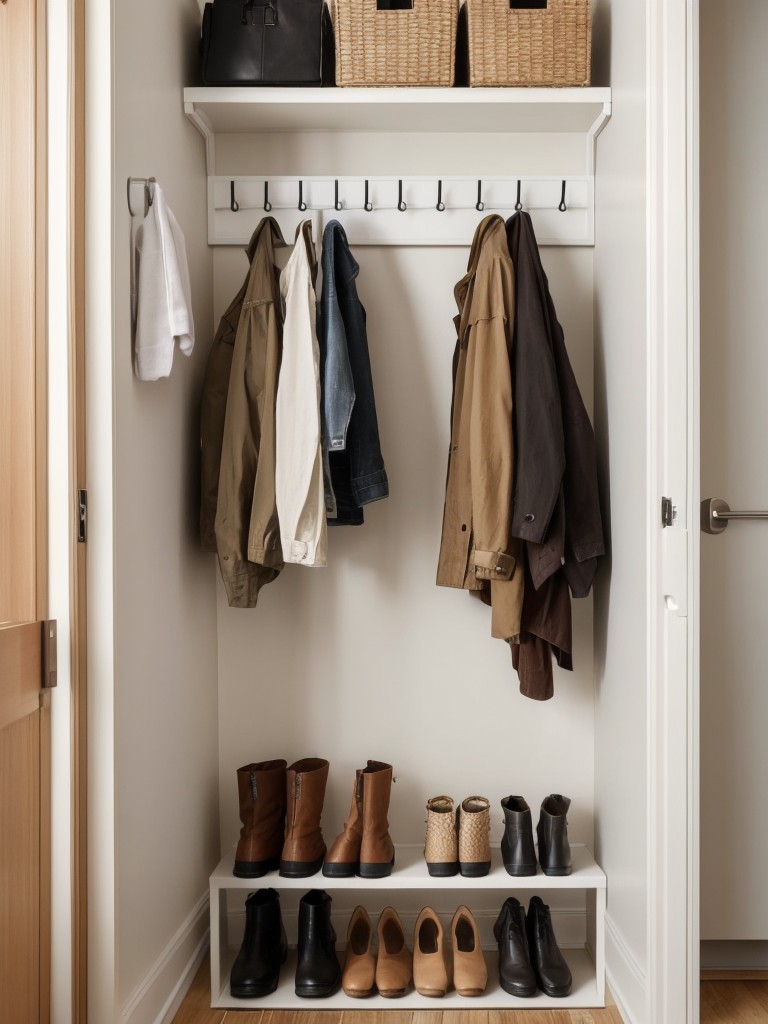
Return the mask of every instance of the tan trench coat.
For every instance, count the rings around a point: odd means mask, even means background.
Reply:
[[[282,344],[281,303],[278,268],[275,264],[274,248],[286,244],[276,221],[269,216],[261,221],[248,245],[251,267],[246,283],[221,321],[208,364],[204,386],[201,438],[203,465],[201,520],[203,545],[209,546],[214,487],[217,479],[214,529],[216,548],[229,604],[235,607],[255,607],[261,586],[275,579],[283,565],[275,498],[275,405]],[[238,305],[240,309],[234,338],[231,330]],[[217,473],[217,450],[220,454]]]
[[[514,318],[514,270],[507,246],[504,220],[495,214],[480,222],[472,244],[467,273],[454,289],[459,313],[455,319],[457,338],[453,375],[454,381],[450,449],[437,584],[477,592],[492,608],[492,636],[509,641],[519,635],[525,573],[519,541],[510,536],[514,471],[514,450],[512,424],[512,382],[510,357]]]

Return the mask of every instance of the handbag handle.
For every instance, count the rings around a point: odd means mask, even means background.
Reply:
[[[277,26],[277,0],[244,0],[242,10],[241,23],[244,25],[256,25],[256,9],[263,9],[263,24],[268,27]]]

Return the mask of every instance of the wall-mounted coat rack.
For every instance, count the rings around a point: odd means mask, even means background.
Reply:
[[[591,176],[535,177],[463,177],[290,177],[210,176],[208,180],[208,240],[211,245],[246,245],[260,218],[268,213],[278,220],[286,238],[292,235],[299,218],[312,214],[318,226],[335,217],[344,225],[351,245],[469,245],[479,218],[493,212],[508,218],[517,208],[530,212],[540,245],[594,245],[594,180]]]

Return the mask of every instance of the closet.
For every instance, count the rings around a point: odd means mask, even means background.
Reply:
[[[246,267],[242,250],[263,213],[264,187],[287,240],[303,216],[326,222],[334,216],[344,224],[360,269],[357,285],[365,308],[381,441],[390,484],[390,498],[366,507],[364,526],[330,529],[327,569],[312,571],[293,565],[261,592],[256,610],[238,613],[219,605],[221,727],[229,736],[229,755],[222,751],[222,861],[213,884],[213,976],[215,1006],[241,1006],[228,992],[227,973],[242,933],[242,898],[255,884],[226,878],[230,846],[240,829],[230,778],[240,764],[269,757],[329,757],[331,765],[322,820],[328,843],[343,825],[353,772],[370,757],[394,764],[395,778],[390,807],[391,833],[401,848],[390,880],[336,884],[319,876],[291,884],[271,874],[257,884],[278,887],[290,941],[296,942],[296,898],[312,886],[329,889],[341,943],[353,906],[362,901],[373,915],[394,904],[411,936],[420,901],[446,916],[469,899],[479,920],[484,944],[493,949],[492,925],[512,881],[499,869],[475,888],[462,882],[437,887],[419,861],[427,799],[438,793],[490,796],[493,841],[501,839],[501,800],[509,786],[527,795],[536,815],[543,796],[571,788],[570,838],[579,848],[580,869],[562,885],[544,885],[560,939],[571,948],[589,946],[599,971],[575,949],[573,1006],[602,1004],[602,916],[594,913],[606,880],[592,862],[592,699],[591,601],[574,601],[575,672],[557,674],[555,701],[539,708],[520,696],[507,645],[490,638],[487,609],[461,592],[436,588],[452,389],[454,286],[466,271],[467,247],[482,214],[474,208],[478,182],[488,211],[513,212],[517,180],[541,237],[557,243],[544,251],[570,355],[591,406],[593,171],[598,134],[610,116],[610,90],[400,90],[185,89],[185,110],[206,139],[210,228],[216,285],[235,291]],[[262,1005],[297,1005],[289,981]],[[518,1006],[497,989],[477,1005]],[[374,211],[362,210],[366,180]],[[435,210],[439,180],[447,210]],[[334,210],[336,180],[346,208]],[[349,1005],[342,993],[322,1006]],[[540,875],[523,899],[543,889]],[[309,210],[299,212],[299,183]],[[559,210],[563,182],[569,209]],[[239,210],[231,210],[232,181]],[[397,209],[401,181],[405,210]]]
[[[100,80],[115,102],[110,113],[99,102],[99,60],[93,56],[90,161],[93,189],[89,336],[113,337],[112,347],[90,347],[92,681],[93,763],[114,768],[92,777],[92,812],[114,823],[109,839],[95,843],[92,930],[103,939],[94,955],[94,978],[115,977],[116,1002],[127,1021],[155,1021],[180,978],[204,955],[208,924],[208,876],[238,838],[235,768],[256,759],[318,756],[331,761],[322,826],[328,843],[342,828],[355,769],[372,757],[395,765],[389,830],[416,866],[429,796],[483,794],[491,800],[493,843],[502,835],[501,797],[520,792],[534,811],[552,791],[570,796],[569,839],[593,852],[606,875],[605,960],[612,991],[641,1024],[647,997],[647,760],[645,479],[647,403],[644,14],[632,4],[594,3],[595,90],[489,90],[483,101],[470,89],[442,97],[339,90],[278,96],[194,88],[199,5],[183,0],[156,5],[140,0],[114,8],[112,75]],[[553,231],[594,201],[594,247],[586,217],[569,245],[545,245],[542,255],[573,367],[595,427],[610,555],[600,560],[594,599],[574,602],[574,673],[555,672],[555,699],[540,705],[519,695],[507,645],[491,639],[487,611],[463,593],[435,587],[449,435],[455,282],[464,274],[472,231],[482,213],[463,210],[456,237],[419,245],[397,233],[430,216],[454,226],[450,211],[385,212],[392,235],[372,245],[350,233],[365,308],[382,446],[391,497],[367,507],[364,526],[331,533],[326,570],[289,566],[250,612],[228,608],[214,559],[198,550],[196,435],[202,374],[216,323],[247,271],[240,232],[247,237],[260,216],[265,180],[287,239],[303,214],[283,208],[298,178],[344,183],[368,178],[424,182],[431,200],[437,180],[508,182],[511,213],[517,181],[551,181]],[[157,176],[186,235],[197,330],[196,350],[157,385],[136,382],[131,369],[126,178]],[[392,884],[326,886],[321,876],[284,889],[283,906],[290,938],[298,897],[313,884],[331,891],[336,930],[343,941],[347,916],[360,901],[375,915],[391,902],[410,926],[422,905],[432,905],[446,919],[470,893],[411,880],[397,890]],[[565,954],[586,944],[604,887],[599,873],[542,888]],[[513,881],[497,873],[470,894],[488,948],[491,925]],[[245,889],[238,890],[215,920],[236,952]],[[558,211],[562,179],[586,189],[565,215]],[[95,984],[93,1018],[107,1021],[108,986]],[[587,1001],[600,1003],[600,984],[591,968]],[[611,104],[612,116],[594,148],[593,130]],[[111,187],[101,194],[98,168],[111,167]],[[233,179],[241,210],[226,209]],[[184,111],[206,130],[206,146]]]

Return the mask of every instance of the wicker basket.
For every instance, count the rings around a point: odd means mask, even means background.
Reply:
[[[414,0],[411,9],[380,9],[378,5],[389,6],[386,0],[335,0],[336,84],[343,87],[366,86],[394,87],[401,86],[440,87],[453,85],[459,0]]]
[[[471,86],[586,86],[590,84],[591,66],[591,21],[589,0],[546,0],[545,8],[533,9],[522,0],[466,0],[469,49],[469,81]]]

